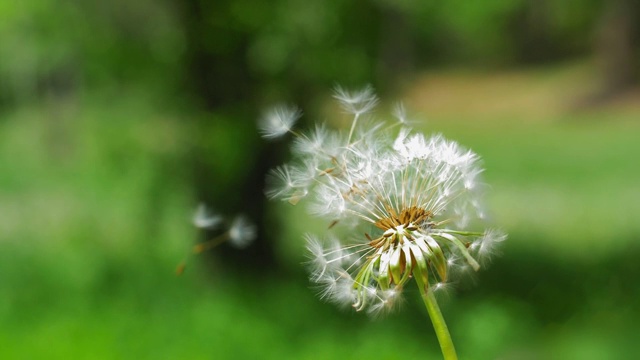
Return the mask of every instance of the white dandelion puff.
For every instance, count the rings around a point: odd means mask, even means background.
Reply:
[[[339,101],[344,110],[357,116],[370,112],[378,103],[378,99],[375,94],[374,90],[371,86],[367,86],[360,90],[356,91],[349,91],[337,85],[334,92],[334,97]]]
[[[395,136],[390,130],[393,126],[376,120],[357,121],[361,115],[372,110],[378,100],[370,86],[354,93],[337,87],[334,95],[345,110],[354,116],[348,134],[318,126],[308,134],[298,133],[293,147],[294,163],[282,166],[272,171],[267,192],[268,197],[298,202],[306,200],[311,213],[331,221],[329,232],[358,230],[349,236],[332,237],[328,242],[322,242],[314,235],[306,235],[311,280],[320,287],[320,298],[342,305],[349,304],[358,311],[365,310],[374,316],[395,310],[401,302],[403,289],[410,282],[416,282],[424,295],[436,292],[446,292],[453,275],[467,269],[479,270],[482,259],[495,252],[495,246],[507,237],[496,231],[468,230],[469,224],[476,224],[483,213],[481,202],[482,188],[480,159],[477,154],[440,135],[427,136],[410,131],[405,108],[399,105],[393,113],[401,125]]]
[[[256,237],[256,226],[251,222],[243,215],[238,215],[233,220],[229,229],[229,242],[234,246],[238,248],[244,248],[248,246]]]
[[[324,124],[318,125],[308,135],[304,135],[295,139],[293,149],[300,154],[313,155],[324,152],[330,153],[330,149],[331,145],[329,143],[331,139],[329,137],[330,134]]]
[[[279,105],[272,108],[262,116],[259,122],[259,129],[262,134],[262,136],[268,139],[274,139],[280,137],[290,131],[297,120],[302,116],[302,112],[295,106]]]
[[[197,208],[192,220],[193,225],[198,228],[203,229],[213,229],[222,223],[223,219],[220,215],[216,214],[211,210],[203,203],[200,203]]]
[[[451,294],[452,288],[452,284],[449,280],[449,282],[438,282],[434,284],[430,287],[430,291],[434,292],[438,298],[443,299],[447,299]]]
[[[484,262],[488,262],[491,258],[493,256],[498,254],[498,245],[507,239],[507,235],[503,232],[499,230],[495,229],[488,229],[478,240],[471,245],[471,250],[475,251],[480,261]]]
[[[352,305],[357,299],[356,295],[356,291],[354,289],[354,280],[347,273],[342,271],[339,271],[334,274],[335,278],[335,285],[328,299],[328,300],[341,307],[347,307]]]
[[[314,235],[310,234],[304,234],[307,241],[307,251],[309,259],[308,264],[311,270],[312,277],[317,280],[321,279],[324,275],[328,266],[328,262],[324,253],[324,248],[322,244]]]
[[[291,202],[295,202],[302,197],[306,196],[307,192],[306,188],[312,177],[306,174],[297,167],[286,165],[282,165],[270,171],[267,176],[265,193],[269,198],[285,200]]]
[[[396,310],[403,305],[404,301],[402,290],[394,288],[390,289],[378,291],[371,304],[367,309],[367,313],[372,316],[377,317],[385,315],[391,313]]]
[[[409,119],[405,106],[402,102],[398,102],[393,105],[392,113],[393,117],[397,120],[397,122],[403,126],[410,126],[417,122],[416,121]]]

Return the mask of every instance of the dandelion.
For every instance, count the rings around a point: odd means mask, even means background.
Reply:
[[[483,185],[480,180],[481,169],[479,155],[440,135],[427,136],[410,130],[404,108],[400,106],[395,109],[396,124],[358,122],[359,115],[372,110],[378,101],[371,87],[358,92],[350,92],[337,87],[335,97],[353,117],[349,135],[322,127],[307,135],[300,133],[293,147],[295,162],[276,169],[271,174],[280,181],[270,181],[267,195],[272,198],[291,201],[309,198],[308,207],[312,214],[326,218],[351,235],[338,238],[332,235],[324,242],[314,235],[307,235],[311,280],[320,287],[320,297],[342,306],[349,305],[359,311],[365,310],[373,315],[393,311],[402,301],[403,289],[412,281],[417,284],[436,331],[445,359],[456,358],[454,347],[433,292],[447,289],[452,274],[464,266],[477,271],[486,258],[495,253],[495,245],[505,240],[507,236],[497,230],[477,231],[467,229],[468,225],[484,218],[484,211],[480,208]],[[392,127],[400,125],[399,131],[393,136]]]
[[[235,247],[241,249],[247,247],[255,239],[257,234],[255,225],[244,215],[238,215],[233,220],[227,229],[209,240],[194,245],[191,250],[179,264],[176,269],[176,274],[181,275],[185,270],[187,262],[192,256],[214,248],[226,242]],[[196,210],[193,220],[194,226],[200,229],[212,230],[217,228],[224,222],[224,218],[210,210],[206,205],[201,203]]]

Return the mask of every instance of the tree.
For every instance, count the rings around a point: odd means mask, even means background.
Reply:
[[[638,13],[639,8],[638,3],[633,0],[612,0],[605,2],[596,43],[596,53],[603,78],[603,82],[600,97],[605,99],[616,95],[638,81],[638,56],[637,39]]]

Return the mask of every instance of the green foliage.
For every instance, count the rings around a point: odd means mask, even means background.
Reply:
[[[120,1],[106,3],[94,2],[59,2],[48,0],[31,0],[24,2],[6,2],[0,9],[0,43],[4,56],[0,57],[0,77],[4,79],[0,85],[0,99],[10,104],[34,100],[43,92],[67,93],[94,86],[117,86],[143,81],[148,84],[167,87],[175,84],[179,74],[170,71],[182,58],[183,47],[181,30],[178,24],[179,20],[169,4],[147,1],[126,2]]]

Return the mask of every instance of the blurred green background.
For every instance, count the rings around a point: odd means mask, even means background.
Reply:
[[[268,143],[260,139],[254,126],[262,108],[278,100],[299,104],[305,111],[305,122],[332,120],[331,89],[336,83],[352,88],[372,83],[383,99],[380,117],[394,100],[403,100],[425,132],[442,132],[483,156],[492,223],[511,234],[499,257],[471,281],[459,283],[441,304],[461,359],[629,359],[638,355],[640,224],[640,86],[640,8],[634,0],[551,0],[423,1],[248,0],[76,1],[31,0],[0,3],[0,359],[437,359],[441,356],[431,325],[411,289],[403,310],[378,320],[319,301],[306,278],[302,233],[306,228],[323,229],[327,224],[300,216],[300,207],[268,203],[262,194],[264,173],[289,157],[286,142]],[[245,251],[222,246],[193,260],[180,278],[173,271],[193,244],[207,238],[191,226],[191,214],[201,200],[227,216],[246,212],[259,226],[259,240]]]

